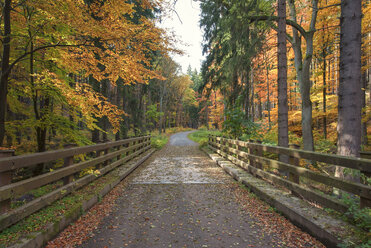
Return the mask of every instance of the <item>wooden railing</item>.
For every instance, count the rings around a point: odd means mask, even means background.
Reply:
[[[93,181],[98,177],[107,173],[117,167],[143,153],[151,148],[150,136],[145,136],[81,147],[70,148],[33,154],[0,158],[0,215],[0,231],[59,199],[77,189]],[[12,176],[16,170],[23,168],[31,168],[36,165],[43,163],[49,163],[60,159],[64,160],[62,166],[40,175],[16,182],[12,182]],[[17,208],[11,208],[11,201],[33,190],[48,184],[60,182],[61,186],[53,191],[31,201]],[[88,174],[82,177],[78,175],[81,171],[88,168],[93,168],[99,172],[95,174]],[[85,159],[88,157],[93,157],[90,159]],[[82,154],[85,158],[81,159]]]
[[[360,203],[361,207],[371,207],[371,187],[367,185],[335,177],[328,174],[318,172],[299,166],[302,160],[317,162],[359,170],[365,175],[369,177],[371,170],[371,159],[366,159],[341,156],[301,150],[297,149],[266,145],[223,138],[215,136],[209,136],[209,148],[215,152],[256,176],[288,189],[294,194],[322,206],[336,210],[343,213],[349,210],[347,206],[335,198],[315,188],[310,185],[311,180],[326,186],[329,192],[336,188],[354,195],[360,197]],[[280,154],[290,157],[288,163],[277,161]],[[277,170],[281,173],[272,173]]]

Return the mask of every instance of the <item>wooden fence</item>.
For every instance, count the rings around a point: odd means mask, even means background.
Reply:
[[[343,213],[349,210],[347,206],[330,195],[326,193],[331,193],[333,188],[348,192],[360,198],[360,207],[371,207],[371,186],[339,178],[323,173],[299,166],[301,162],[321,163],[359,170],[366,176],[370,176],[371,170],[371,159],[366,159],[341,156],[301,150],[297,149],[266,145],[230,139],[209,135],[209,148],[215,152],[258,177],[290,190],[294,194],[324,207],[333,209]],[[278,161],[279,155],[284,155],[289,158],[287,163]],[[327,188],[327,192],[318,190],[312,185],[322,185]],[[276,169],[280,172],[275,172]]]
[[[0,159],[0,231],[48,205],[77,189],[93,181],[99,176],[103,175],[126,162],[145,152],[151,148],[150,136],[145,136],[81,147],[69,148],[61,150],[51,151],[26,155],[4,157]],[[31,168],[36,165],[43,163],[55,162],[62,159],[64,164],[60,167],[43,174],[23,180],[15,182],[12,181],[12,176],[16,170],[23,168]],[[11,201],[33,190],[48,184],[55,184],[60,181],[61,186],[53,191],[35,199],[17,208],[11,208]],[[88,168],[93,168],[100,172],[97,174],[88,174],[79,178],[79,173]],[[8,151],[7,155],[12,155],[12,151]],[[82,154],[85,159],[81,159]],[[88,157],[93,157],[90,159],[86,159]]]

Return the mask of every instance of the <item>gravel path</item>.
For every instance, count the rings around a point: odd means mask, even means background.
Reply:
[[[187,138],[188,131],[173,135],[166,147],[154,155],[130,176],[111,213],[101,222],[80,247],[136,247],[140,248],[151,247],[315,247],[315,239],[302,232],[297,239],[295,233],[301,232],[289,222],[291,231],[290,239],[281,238],[286,234],[279,229],[282,225],[278,224],[278,231],[273,224],[284,218],[273,212],[265,205],[239,186],[236,182],[227,175],[202,152],[198,149],[197,144]],[[261,217],[267,214],[274,217],[271,222],[262,222]],[[304,245],[297,243],[304,240]]]

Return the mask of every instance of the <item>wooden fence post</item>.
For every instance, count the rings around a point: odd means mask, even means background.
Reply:
[[[248,149],[248,153],[252,155],[255,155],[255,149],[249,147]],[[253,159],[249,159],[249,164],[254,167],[255,167],[255,161]],[[254,143],[254,140],[250,139],[249,138],[249,143]]]
[[[126,143],[124,146],[125,148],[129,148],[130,144],[130,142]],[[126,151],[125,156],[128,156],[129,155],[129,151]]]
[[[362,197],[360,197],[360,208],[364,208],[367,207],[371,208],[371,199],[366,198]],[[360,152],[360,154],[361,158],[368,159],[370,159],[371,161],[371,152]],[[364,184],[365,182],[366,184],[368,176],[369,177],[371,177],[371,173],[370,172],[362,171],[361,172],[366,178],[366,180],[364,180]]]
[[[230,154],[229,150],[227,149],[231,147],[233,147],[227,142],[226,138],[227,139],[226,137],[223,142],[224,150],[224,151],[226,154]]]
[[[238,145],[237,143],[236,145],[236,149],[239,151],[243,151],[243,147]],[[239,155],[237,155],[237,158],[242,161],[244,161],[244,157],[243,157]]]
[[[140,144],[140,145],[137,150],[137,151],[141,150],[144,146],[144,141],[145,143],[144,139],[140,139],[139,141],[138,139],[138,144]]]
[[[139,142],[137,141],[133,141],[132,144],[132,146],[134,146]],[[133,148],[131,152],[131,153],[135,153],[137,149],[135,148]]]
[[[121,154],[120,154],[118,155],[117,156],[117,161],[121,159]],[[121,147],[121,145],[119,145],[115,148],[117,148],[117,151],[119,151]]]
[[[97,158],[102,155],[103,150],[97,150],[95,154],[95,157]],[[102,164],[100,163],[96,165],[96,169],[101,169],[102,168]],[[96,143],[98,144],[103,143],[99,141],[99,142]]]
[[[105,167],[110,163],[112,162],[112,159],[110,159],[103,162],[103,167]],[[109,152],[109,148],[105,149],[104,150],[104,155],[107,155]],[[109,142],[109,140],[104,140],[103,143],[105,143]]]
[[[299,158],[297,158],[293,156],[289,156],[289,162],[290,164],[298,167],[300,166],[300,162]],[[293,173],[289,172],[289,180],[292,182],[299,184],[299,176]],[[300,147],[299,145],[295,144],[289,144],[289,148],[294,149],[299,149]]]
[[[263,156],[263,152],[261,148],[257,148],[255,151],[256,156],[262,157]],[[261,163],[260,162],[256,162],[255,164],[256,168],[261,169],[263,169],[263,167]],[[261,144],[262,144],[262,141],[258,140],[257,139],[256,143]]]
[[[0,172],[0,187],[3,186],[7,185],[11,183],[12,175],[12,171],[7,171],[3,172]],[[0,202],[0,214],[7,212],[10,209],[11,199],[7,199]],[[14,156],[14,150],[0,150],[0,158],[9,157]]]
[[[73,164],[73,160],[74,156],[64,157],[64,162],[63,167],[67,167]],[[66,185],[72,182],[74,178],[74,174],[67,176],[63,178],[63,184]],[[78,146],[75,144],[65,144],[64,147],[65,149],[72,148]]]

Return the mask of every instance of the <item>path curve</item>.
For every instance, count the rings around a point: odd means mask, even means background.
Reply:
[[[172,146],[197,146],[199,145],[195,142],[189,139],[188,136],[191,133],[196,131],[186,131],[188,132],[183,132],[177,133],[171,136],[169,141],[169,145]]]

